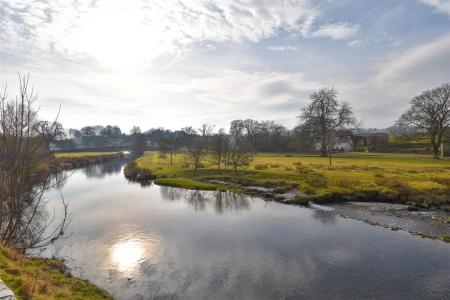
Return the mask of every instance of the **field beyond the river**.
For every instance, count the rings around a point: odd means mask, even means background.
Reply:
[[[440,195],[429,203],[448,205],[448,195],[450,188],[450,159],[434,160],[428,155],[349,152],[336,154],[332,159],[332,165],[329,165],[329,158],[310,155],[284,154],[256,154],[248,166],[239,167],[236,173],[231,170],[225,172],[222,164],[220,172],[211,155],[204,158],[201,167],[195,176],[192,165],[186,166],[182,153],[175,155],[171,166],[169,154],[164,158],[159,157],[157,152],[147,152],[135,161],[137,168],[150,171],[151,175],[156,177],[155,183],[181,187],[205,189],[228,188],[233,189],[239,186],[249,186],[272,187],[281,191],[296,190],[307,198],[321,198],[333,195],[347,195],[359,192],[375,192],[379,194],[394,194],[407,201],[403,194],[411,193],[417,195],[426,195]]]
[[[119,153],[117,152],[58,152],[60,153],[55,153],[55,158],[77,158],[86,157],[101,156],[114,155]]]

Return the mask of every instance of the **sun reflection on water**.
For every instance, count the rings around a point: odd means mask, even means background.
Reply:
[[[110,256],[113,268],[120,272],[124,273],[126,276],[130,276],[139,270],[139,267],[142,262],[152,257],[156,249],[155,242],[145,237],[139,236],[129,235],[120,239],[114,244],[110,247]]]

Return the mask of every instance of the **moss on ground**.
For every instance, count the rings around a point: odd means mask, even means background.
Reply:
[[[62,260],[37,258],[29,258],[14,251],[6,247],[0,246],[0,277],[15,294],[17,299],[110,299],[114,299],[107,292],[86,280],[72,276]]]
[[[257,154],[249,165],[241,167],[236,172],[223,170],[219,171],[212,157],[208,157],[203,161],[202,166],[195,175],[192,166],[187,165],[181,154],[175,155],[171,165],[169,158],[160,158],[157,152],[147,152],[135,161],[137,168],[149,171],[156,179],[156,183],[186,188],[209,189],[223,189],[225,181],[229,189],[238,190],[240,186],[252,185],[257,186],[274,187],[280,190],[297,189],[306,195],[307,199],[323,200],[330,201],[334,196],[345,197],[350,197],[374,201],[378,198],[385,201],[404,202],[412,201],[414,205],[425,207],[432,205],[449,205],[450,175],[450,159],[435,160],[426,155],[371,153],[344,153],[334,156],[331,167],[328,158],[310,155]]]

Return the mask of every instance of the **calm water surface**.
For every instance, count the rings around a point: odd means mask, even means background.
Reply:
[[[62,187],[63,196],[70,201],[71,222],[68,229],[69,236],[57,242],[47,253],[67,258],[74,273],[87,278],[107,290],[119,299],[363,299],[450,299],[450,244],[413,236],[404,232],[392,231],[353,220],[339,218],[328,212],[264,201],[257,198],[243,197],[228,193],[200,192],[152,185],[147,187],[128,182],[122,174],[123,162],[118,161],[74,171]],[[51,211],[59,206],[59,190],[49,193]]]

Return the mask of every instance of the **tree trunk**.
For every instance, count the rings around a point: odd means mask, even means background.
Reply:
[[[320,156],[325,157],[327,157],[328,153],[327,145],[325,135],[322,136],[321,145],[321,152]]]
[[[438,133],[433,136],[432,135],[432,140],[433,158],[436,159],[440,159],[440,148],[442,140],[441,135]]]

